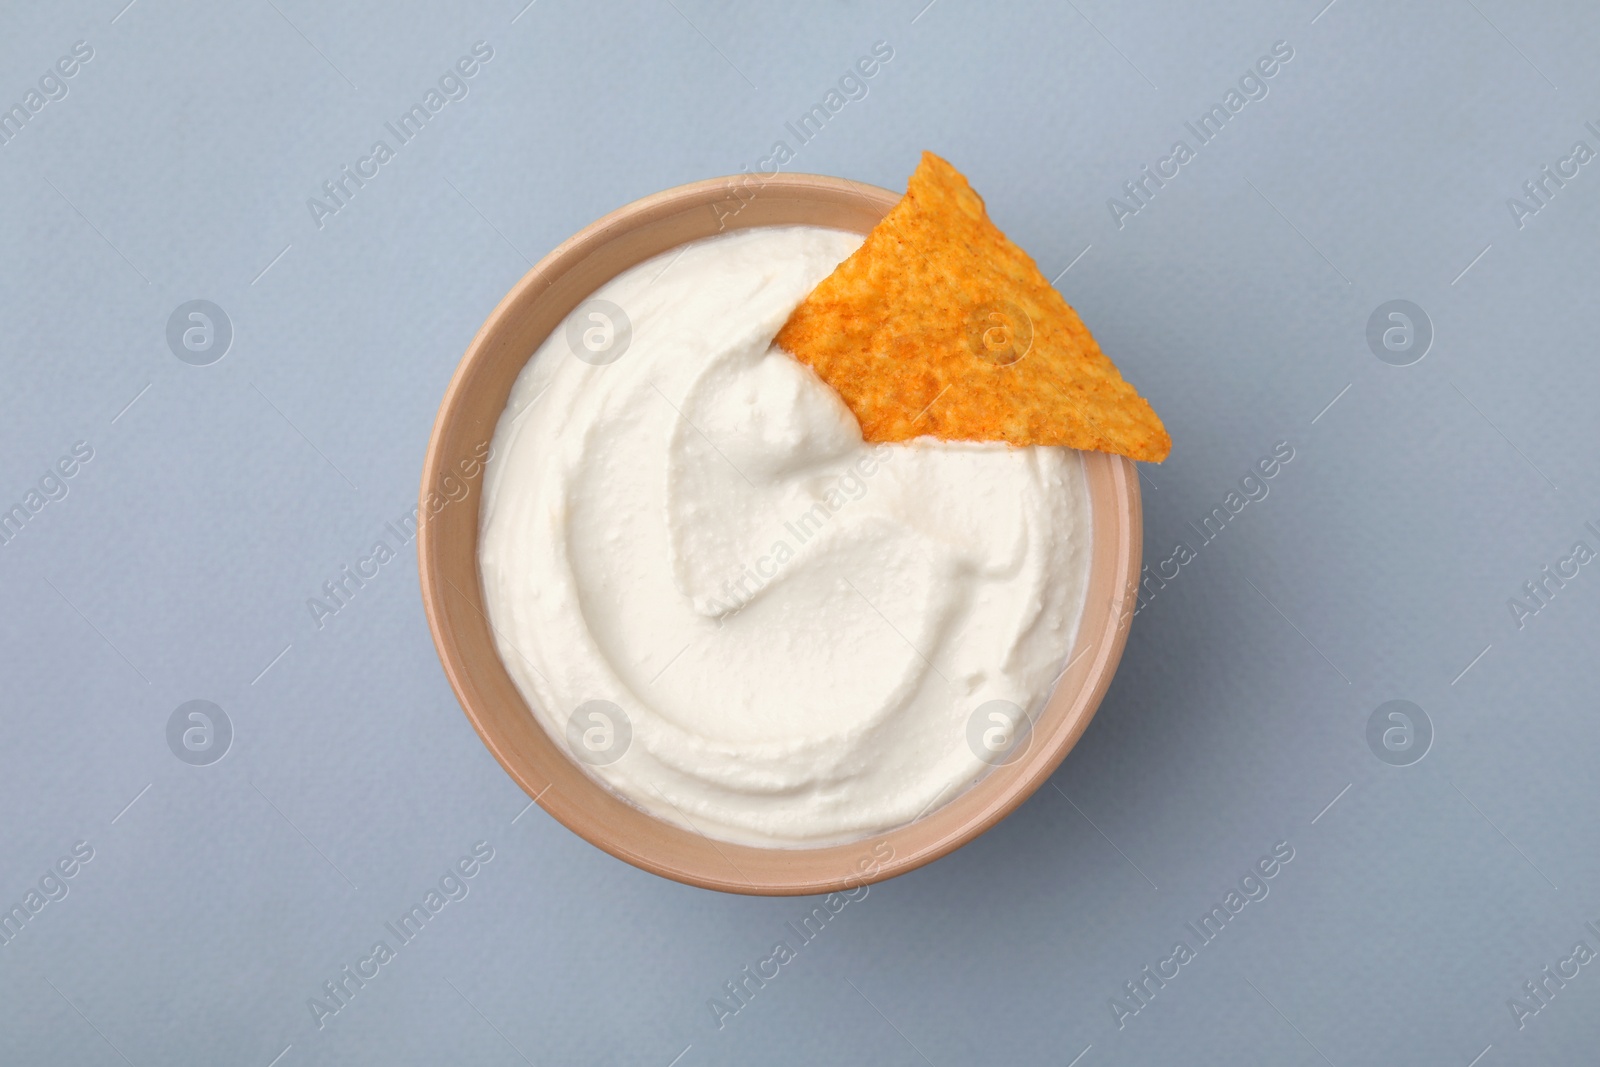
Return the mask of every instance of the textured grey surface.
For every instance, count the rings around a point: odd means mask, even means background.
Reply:
[[[1600,565],[1583,566],[1519,621],[1508,602],[1584,542],[1600,551],[1595,282],[1600,163],[1587,164],[1520,221],[1506,202],[1582,142],[1600,150],[1600,14],[1591,5],[1474,0],[1039,5],[821,3],[783,15],[716,2],[381,4],[108,2],[9,6],[0,17],[0,104],[19,103],[79,40],[94,53],[0,149],[0,506],[42,504],[0,548],[0,899],[36,910],[0,950],[0,1059],[7,1063],[669,1063],[1516,1064],[1592,1062],[1600,1035],[1600,966],[1568,962],[1578,941],[1600,952],[1596,708]],[[756,165],[781,137],[797,149],[791,167],[899,187],[925,146],[966,170],[1000,222],[1059,284],[1171,428],[1175,452],[1145,483],[1147,560],[1194,552],[1137,617],[1120,673],[1095,722],[1049,786],[976,844],[850,904],[719,1029],[707,1002],[783,937],[811,902],[731,898],[664,882],[604,856],[528,804],[468,728],[437,666],[419,603],[412,549],[384,527],[411,507],[432,413],[465,342],[532,260],[605,211],[660,188]],[[451,101],[320,229],[306,204],[481,40],[494,51]],[[320,1029],[308,1005],[481,840],[494,857]],[[1368,317],[1392,299],[1420,305],[1435,335],[1423,360],[1396,367],[1368,347]],[[895,57],[804,147],[784,130],[880,40]],[[167,724],[192,699],[214,702],[233,728],[225,757],[176,759]],[[1208,145],[1185,130],[1281,40],[1294,54]],[[168,348],[168,316],[192,299],[220,306],[234,333],[221,360]],[[385,536],[401,553],[319,630],[306,601]],[[1294,854],[1208,945],[1188,929],[1280,842]],[[1208,544],[1196,526],[1280,440],[1295,458]],[[1107,201],[1182,138],[1196,154],[1119,227]],[[1401,731],[1369,748],[1368,719],[1391,699],[1419,706],[1434,734],[1420,762]],[[1123,988],[1184,940],[1195,954],[1141,1006]],[[94,857],[60,882],[44,876],[81,841]],[[93,458],[48,478],[79,441]]]

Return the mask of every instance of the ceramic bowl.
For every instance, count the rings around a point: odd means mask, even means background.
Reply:
[[[908,824],[853,843],[820,848],[762,848],[714,840],[657,818],[617,796],[589,774],[538,723],[498,656],[485,609],[477,557],[481,473],[462,497],[459,479],[492,436],[515,379],[533,353],[575,306],[620,272],[686,242],[733,230],[759,226],[807,224],[866,233],[900,199],[897,193],[834,177],[777,174],[756,184],[747,175],[680,186],[636,201],[598,220],[559,246],[528,272],[499,303],[469,345],[443,397],[424,462],[418,543],[421,592],[431,632],[446,674],[470,722],[507,773],[554,818],[597,847],[644,870],[694,886],[736,893],[777,895],[837,892],[902,874],[951,852],[996,824],[1046,781],[1087,727],[1119,663],[1132,611],[1142,554],[1139,481],[1131,460],[1098,452],[1082,455],[1092,510],[1092,557],[1086,604],[1069,663],[1019,751],[952,799]],[[457,492],[441,492],[448,476]]]

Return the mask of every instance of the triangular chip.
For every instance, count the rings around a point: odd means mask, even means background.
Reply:
[[[1117,453],[1141,460],[1163,461],[1172,447],[1168,433],[1148,403],[1124,380],[1074,312],[1027,255],[989,220],[982,199],[947,161],[925,151],[905,196],[866,237],[865,242],[802,302],[778,334],[777,343],[805,363],[842,396],[869,441],[902,441],[925,435],[950,440],[1002,440],[1015,445],[1055,445]]]

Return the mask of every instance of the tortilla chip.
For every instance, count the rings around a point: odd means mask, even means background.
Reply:
[[[1052,445],[1117,453],[1139,460],[1162,461],[1172,444],[1159,418],[1102,352],[1077,315],[1027,255],[989,220],[982,200],[950,163],[926,151],[902,199],[870,233],[861,247],[814,290],[787,321],[775,340],[837,391],[858,420],[866,441],[902,441],[926,435],[948,440],[1000,440],[1015,445]]]

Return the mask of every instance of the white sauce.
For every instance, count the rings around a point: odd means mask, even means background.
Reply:
[[[847,841],[909,822],[989,771],[968,737],[994,730],[985,712],[975,735],[969,723],[985,702],[1002,699],[1036,714],[1071,650],[1084,600],[1089,558],[1089,505],[1079,453],[1067,449],[933,441],[869,446],[839,396],[771,340],[796,305],[862,241],[858,235],[807,226],[749,230],[693,243],[625,272],[593,295],[625,310],[632,339],[581,305],[523,369],[498,425],[486,474],[480,552],[486,603],[502,659],[541,724],[611,789],[658,817],[720,839],[754,845],[822,845]]]

